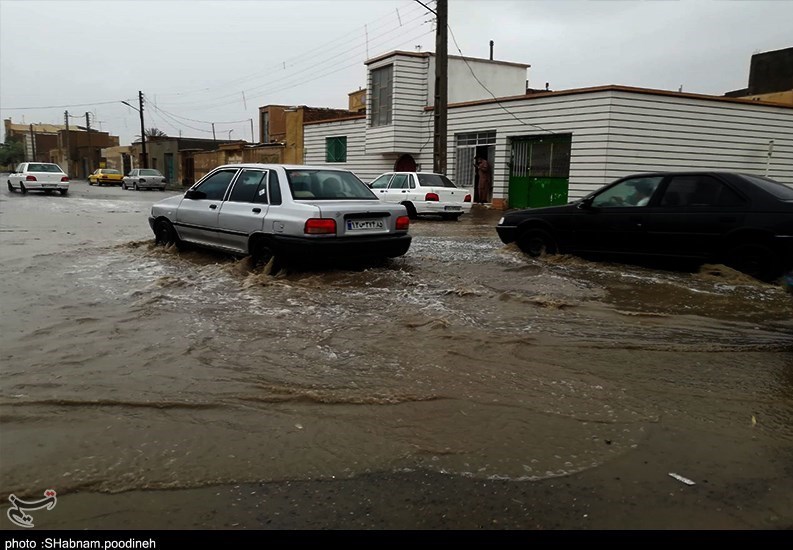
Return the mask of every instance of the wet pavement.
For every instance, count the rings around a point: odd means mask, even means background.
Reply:
[[[499,242],[494,227],[501,212],[478,207],[458,222],[419,220],[410,227],[414,240],[408,255],[371,268],[287,269],[275,275],[251,269],[249,261],[211,252],[155,248],[147,220],[150,204],[175,192],[136,192],[75,182],[68,197],[0,192],[2,416],[0,499],[58,490],[58,508],[35,515],[41,526],[55,528],[266,528],[785,529],[793,527],[793,302],[781,285],[765,285],[719,265],[692,272],[668,271],[560,256],[536,261]],[[696,482],[689,486],[668,474],[674,473]]]

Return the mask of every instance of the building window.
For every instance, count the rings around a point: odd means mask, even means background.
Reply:
[[[371,126],[380,126],[392,124],[392,98],[393,76],[393,65],[388,66],[377,69],[371,71],[372,84],[371,97],[372,105],[371,122]]]
[[[347,158],[347,136],[339,136],[337,137],[330,137],[326,138],[326,162],[346,162]]]

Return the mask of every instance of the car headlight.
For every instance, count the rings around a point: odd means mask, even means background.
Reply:
[[[504,223],[505,217],[501,217],[498,222],[498,225],[502,225]]]

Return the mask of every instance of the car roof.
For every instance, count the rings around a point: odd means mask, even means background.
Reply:
[[[270,163],[231,163],[218,166],[215,168],[266,168],[270,169],[279,167],[288,170],[329,170],[345,172],[351,172],[351,170],[345,168],[321,165],[300,165],[292,164]]]

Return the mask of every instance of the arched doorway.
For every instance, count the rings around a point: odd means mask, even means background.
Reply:
[[[394,165],[394,172],[416,172],[416,163],[413,157],[409,154],[402,154],[397,160]]]

